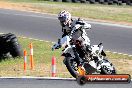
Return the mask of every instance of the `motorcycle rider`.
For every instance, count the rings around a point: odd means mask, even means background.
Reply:
[[[81,28],[81,29],[83,33],[82,34],[83,40],[84,38],[83,44],[88,45],[90,45],[90,39],[89,39],[85,30],[87,30],[91,29],[91,25],[87,23],[81,19],[80,18],[73,20],[70,13],[67,11],[64,10],[62,11],[58,14],[58,19],[60,22],[61,27],[62,25],[62,29],[63,35],[62,33],[62,38],[66,36],[67,35],[72,35],[74,31],[75,31],[80,28]],[[60,44],[56,44],[51,48],[53,49],[57,49],[61,47],[61,45]],[[78,36],[74,36],[75,38]],[[86,36],[88,37],[85,37]]]

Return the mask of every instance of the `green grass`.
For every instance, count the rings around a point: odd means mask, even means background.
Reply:
[[[54,2],[44,1],[40,0],[40,1],[35,0],[6,0],[9,1],[17,2],[19,1],[19,3],[23,2],[26,3],[27,1],[32,3],[29,4],[31,5],[30,8],[34,9],[40,12],[46,13],[57,14],[62,10],[67,10],[72,13],[73,16],[75,16],[83,18],[98,19],[102,20],[106,20],[120,22],[127,22],[132,23],[132,7],[130,6],[125,6],[109,5],[94,4],[90,4],[74,3]]]
[[[54,51],[56,52],[51,51],[51,47],[53,44],[49,42],[50,43],[44,42],[43,42],[27,39],[19,38],[19,41],[22,46],[23,51],[24,49],[27,50],[28,54],[27,59],[28,57],[28,62],[27,60],[28,65],[26,73],[23,70],[23,64],[24,60],[23,60],[24,58],[23,57],[19,58],[8,58],[4,60],[3,59],[0,63],[0,76],[18,76],[16,77],[21,76],[51,76],[51,64],[52,56],[55,56],[57,60],[57,74],[58,72],[57,76],[66,77],[71,77],[67,71],[63,63],[63,61],[62,57],[60,57],[61,52],[60,50]],[[34,70],[30,70],[29,53],[30,53],[29,44],[31,43],[33,44],[34,54]]]
[[[26,49],[28,53],[28,60],[27,62],[28,64],[27,70],[28,71],[24,72],[23,67],[23,61],[24,63],[23,57],[19,58],[9,58],[1,61],[0,64],[0,76],[14,76],[18,77],[23,76],[38,76],[36,77],[45,76],[51,76],[51,62],[52,56],[55,56],[57,61],[57,76],[60,77],[72,77],[67,70],[64,64],[63,63],[63,57],[59,56],[61,55],[61,49],[53,51],[51,51],[51,46],[54,45],[50,42],[39,41],[35,40],[19,38],[19,41],[21,45],[23,50]],[[111,52],[107,53],[109,59],[115,66],[119,74],[122,73],[122,74],[124,73],[131,74],[132,76],[132,67],[131,69],[132,63],[132,57],[117,54],[109,53]],[[29,55],[30,51],[29,50],[29,44],[31,43],[33,44],[34,54],[34,64],[35,62],[34,70],[30,70]]]

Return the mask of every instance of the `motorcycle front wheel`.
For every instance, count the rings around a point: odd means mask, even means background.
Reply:
[[[78,67],[77,63],[74,59],[73,57],[66,57],[65,60],[66,60],[65,63],[66,66],[71,75],[75,78],[77,78],[78,74],[78,70],[77,72]]]

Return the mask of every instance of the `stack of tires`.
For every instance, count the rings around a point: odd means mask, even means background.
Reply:
[[[132,7],[132,0],[122,0],[122,2],[128,4],[126,5],[131,5]]]
[[[4,58],[10,56],[12,56],[14,58],[15,57],[22,56],[22,49],[19,43],[18,44],[18,40],[15,34],[9,33],[7,34],[1,34],[0,37],[0,58]]]
[[[99,3],[104,4],[113,5],[118,4],[116,5],[121,5],[122,3],[122,1],[120,0],[99,0]]]
[[[117,4],[115,5],[123,5],[124,4],[132,6],[132,0],[49,0],[51,1],[64,2],[69,2],[80,3],[84,3],[97,4],[97,3],[102,4],[113,5]]]

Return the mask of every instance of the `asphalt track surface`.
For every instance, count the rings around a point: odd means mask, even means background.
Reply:
[[[61,28],[57,19],[57,17],[56,15],[52,15],[36,13],[19,11],[12,10],[0,9],[0,32],[3,33],[7,33],[11,32],[16,34],[20,36],[30,37],[32,38],[56,42],[58,38],[60,38],[62,34],[61,29]],[[128,54],[132,55],[132,26],[127,26],[114,24],[102,23],[98,22],[88,21],[92,26],[92,29],[89,31],[87,31],[91,41],[91,44],[98,44],[101,42],[103,43],[104,47],[104,49],[109,51]]]
[[[88,83],[84,85],[81,85],[77,84],[77,82],[75,80],[61,79],[62,80],[58,79],[51,79],[35,78],[15,78],[17,79],[9,78],[5,79],[1,78],[0,81],[0,88],[132,88],[132,82],[130,83],[123,83],[125,84],[117,83],[99,83],[101,84],[95,83]]]

